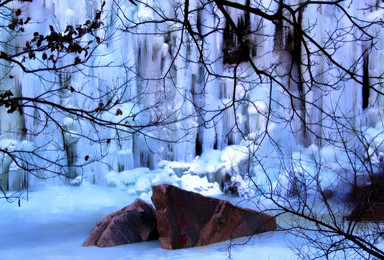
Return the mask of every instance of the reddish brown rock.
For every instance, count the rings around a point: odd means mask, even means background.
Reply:
[[[157,223],[161,246],[166,249],[174,249],[205,245],[243,236],[248,236],[267,231],[276,230],[276,218],[254,210],[234,206],[227,201],[206,197],[199,194],[183,190],[171,185],[164,184],[152,187],[153,191],[152,200],[156,208]]]
[[[137,199],[134,203],[122,209],[107,216],[98,224],[89,237],[84,243],[83,246],[87,246],[110,247],[125,244],[149,240],[158,238],[155,212],[153,207],[140,199]]]

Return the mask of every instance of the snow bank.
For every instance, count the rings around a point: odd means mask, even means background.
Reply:
[[[120,246],[111,248],[81,247],[83,243],[96,225],[101,221],[103,217],[133,202],[137,196],[128,194],[124,191],[115,188],[84,184],[80,187],[52,186],[43,188],[35,192],[29,192],[29,201],[21,201],[21,208],[15,203],[10,204],[1,199],[0,204],[0,251],[2,260],[18,260],[29,259],[33,260],[52,259],[77,259],[81,260],[92,259],[193,259],[201,258],[206,259],[225,259],[228,254],[227,248],[229,241],[219,243],[202,247],[177,250],[166,250],[161,248],[159,241],[153,241]],[[256,258],[261,260],[268,259],[295,259],[294,255],[286,245],[285,240],[296,241],[292,235],[283,233],[270,233],[254,236],[246,245],[242,245],[247,238],[234,239],[232,254],[233,259],[245,259]]]

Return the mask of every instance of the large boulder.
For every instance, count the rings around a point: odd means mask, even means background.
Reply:
[[[171,185],[164,184],[152,187],[153,193],[152,200],[156,208],[157,223],[161,246],[166,249],[171,249],[186,248],[196,246],[201,246],[234,238],[245,236],[250,236],[259,233],[276,229],[276,219],[269,215],[254,210],[234,206],[227,201],[206,197],[199,194],[183,190]]]
[[[130,205],[105,217],[95,228],[89,237],[84,243],[83,246],[87,246],[110,247],[125,244],[149,240],[158,238],[155,212],[153,207],[140,199],[136,199],[136,201]]]

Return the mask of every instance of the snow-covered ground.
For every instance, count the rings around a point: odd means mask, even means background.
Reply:
[[[177,250],[166,250],[161,248],[158,241],[144,242],[110,248],[82,247],[82,245],[93,229],[101,220],[104,216],[133,202],[137,196],[128,194],[126,190],[84,183],[81,187],[58,186],[48,186],[37,191],[31,191],[28,195],[28,201],[22,200],[19,208],[17,202],[10,204],[4,200],[0,200],[0,260],[15,259],[132,259],[227,259],[229,241],[219,243],[201,247]],[[245,245],[235,245],[230,252],[233,259],[295,259],[295,256],[285,242],[296,239],[288,233],[269,232],[254,237]],[[241,238],[232,242],[241,244],[247,239]],[[225,197],[217,192],[216,197]],[[235,204],[237,199],[229,197]]]
[[[241,146],[232,146],[220,151],[207,152],[190,163],[162,161],[154,171],[144,167],[120,172],[111,171],[105,174],[103,185],[93,185],[86,179],[79,178],[72,181],[73,186],[54,185],[49,181],[35,184],[28,192],[24,192],[21,200],[10,203],[4,199],[0,200],[0,259],[148,259],[226,259],[230,252],[233,259],[297,259],[289,245],[299,245],[304,242],[288,232],[271,232],[257,235],[248,241],[248,238],[240,238],[232,241],[235,246],[228,252],[229,241],[201,247],[169,251],[161,248],[158,241],[144,242],[110,248],[82,247],[83,243],[97,224],[101,221],[103,217],[130,204],[139,197],[151,203],[151,185],[167,183],[208,196],[226,199],[239,206],[259,209],[268,207],[268,201],[255,205],[255,200],[246,200],[254,194],[255,190],[250,188],[239,191],[242,197],[226,195],[220,190],[219,183],[215,182],[215,176],[228,171],[239,170],[244,152]],[[335,150],[328,147],[320,149],[313,146],[298,153],[293,153],[291,163],[300,162],[293,170],[305,176],[312,176],[316,154],[326,157],[329,168],[333,165]],[[322,172],[323,179],[320,184],[332,187],[334,182],[338,183],[329,170]],[[284,177],[287,172],[281,172],[276,181],[282,190],[288,189]],[[265,179],[255,165],[256,170],[260,176],[253,177],[254,182],[262,185]],[[238,174],[235,181],[240,181],[242,188],[247,187],[246,178],[243,180]],[[273,164],[270,164],[269,173],[274,173]],[[335,163],[332,173],[341,166]],[[341,158],[340,151],[337,158]]]

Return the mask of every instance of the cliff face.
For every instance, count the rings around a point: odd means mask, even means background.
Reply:
[[[182,24],[174,21],[183,17],[184,6],[175,1],[148,1],[148,5],[140,4],[134,5],[128,1],[106,1],[103,16],[104,29],[97,32],[105,42],[96,49],[85,66],[69,68],[58,72],[43,72],[35,74],[25,74],[20,69],[3,66],[1,90],[11,89],[16,96],[31,97],[38,96],[66,107],[93,110],[100,104],[110,106],[95,116],[104,120],[126,124],[116,127],[97,125],[75,115],[66,113],[43,104],[27,107],[22,115],[16,113],[8,114],[0,107],[1,119],[0,131],[2,139],[14,140],[21,147],[20,141],[28,142],[29,148],[50,161],[45,161],[37,156],[33,161],[42,168],[40,172],[44,177],[50,177],[46,170],[57,172],[63,171],[55,162],[65,166],[66,174],[73,178],[80,175],[87,176],[97,182],[102,182],[104,173],[110,170],[120,171],[142,166],[155,167],[160,160],[191,161],[195,156],[211,149],[222,149],[228,145],[239,144],[244,140],[258,143],[257,137],[268,128],[280,152],[288,151],[295,145],[322,144],[321,137],[333,135],[335,120],[343,120],[353,128],[361,126],[365,120],[362,106],[379,108],[383,100],[368,91],[362,91],[363,86],[348,76],[341,79],[345,74],[329,60],[362,74],[377,76],[383,72],[380,64],[382,55],[378,48],[371,50],[368,64],[361,59],[365,50],[361,41],[365,36],[358,33],[350,32],[337,36],[338,28],[351,28],[351,21],[335,6],[310,6],[303,8],[293,16],[286,10],[280,14],[287,18],[272,22],[252,13],[228,8],[228,14],[240,29],[246,48],[240,46],[238,36],[229,28],[228,21],[218,9],[210,4],[199,11],[200,1],[189,1],[191,28],[204,37],[195,40],[183,30]],[[100,9],[101,1],[70,1],[38,0],[9,7],[22,9],[22,16],[30,17],[33,22],[25,26],[26,32],[17,37],[1,32],[20,49],[34,31],[47,34],[50,23],[60,32],[68,25],[82,24],[93,19],[96,9]],[[357,18],[367,17],[374,19],[382,14],[376,7],[376,1],[354,1],[351,5],[345,4],[344,9]],[[262,1],[254,6],[269,14],[277,13],[282,4],[275,1]],[[266,71],[272,78],[255,73],[249,66],[246,55],[249,55],[258,69]],[[287,19],[296,19],[306,35],[304,43],[298,40],[304,33],[292,27]],[[161,20],[165,17],[170,18],[162,23],[136,24],[150,19]],[[89,160],[97,163],[84,166],[80,172],[75,166]],[[3,175],[9,174],[10,164],[3,163]],[[283,2],[294,7],[300,2],[291,0]],[[36,59],[29,66],[43,66]],[[333,55],[327,57],[319,46]],[[372,25],[368,30],[378,33]],[[204,54],[205,65],[199,61]],[[381,34],[376,45],[381,46]],[[10,159],[4,154],[4,163]],[[202,43],[200,50],[195,41]],[[24,156],[28,161],[33,154]],[[370,3],[372,8],[362,8]]]

